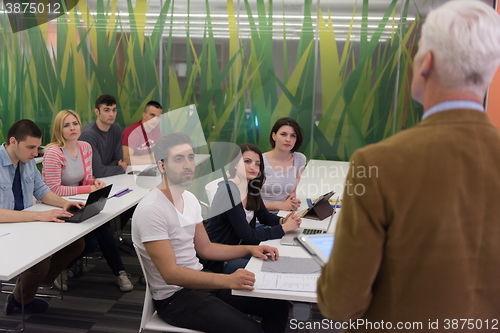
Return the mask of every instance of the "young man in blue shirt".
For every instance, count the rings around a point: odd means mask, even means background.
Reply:
[[[13,124],[7,135],[8,141],[0,146],[0,222],[26,222],[33,221],[56,222],[65,222],[59,217],[69,217],[73,215],[67,211],[71,206],[82,207],[81,203],[67,201],[49,190],[42,180],[34,159],[38,153],[38,148],[41,143],[42,132],[35,123],[30,120],[24,119]],[[6,315],[11,314],[15,308],[20,308],[23,303],[26,311],[30,313],[38,313],[46,311],[49,305],[46,301],[34,298],[39,284],[51,284],[67,264],[82,252],[84,245],[84,239],[80,239],[55,253],[22,273],[13,293],[8,296],[4,309]],[[21,211],[33,205],[33,196],[44,203],[63,208],[40,212],[28,211]]]

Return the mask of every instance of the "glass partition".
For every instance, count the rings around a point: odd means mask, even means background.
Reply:
[[[43,144],[50,139],[50,125],[55,114],[62,109],[75,109],[86,124],[94,120],[93,105],[96,98],[105,92],[117,97],[119,113],[117,120],[123,128],[140,119],[145,104],[150,100],[161,101],[165,111],[196,104],[203,130],[208,142],[256,143],[264,152],[270,149],[269,132],[272,125],[280,117],[288,116],[298,120],[304,131],[305,142],[301,150],[310,159],[347,160],[356,148],[379,141],[419,122],[423,109],[411,99],[412,58],[416,51],[420,25],[429,9],[445,1],[375,0],[365,1],[277,0],[189,0],[183,1],[161,0],[139,1],[111,0],[80,0],[75,7],[56,19],[19,32],[13,32],[4,3],[0,9],[0,74],[0,132],[5,140],[6,131],[13,122],[22,118],[34,119],[44,132]]]

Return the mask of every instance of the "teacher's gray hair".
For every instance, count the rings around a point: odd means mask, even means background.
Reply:
[[[482,96],[486,91],[500,62],[500,16],[493,8],[478,0],[455,0],[446,3],[429,13],[422,28],[421,44],[418,52],[423,56],[429,49],[434,53],[435,67],[440,83],[449,88],[467,90]]]

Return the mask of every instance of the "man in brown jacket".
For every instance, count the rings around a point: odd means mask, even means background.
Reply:
[[[354,331],[372,331],[409,330],[444,332],[452,330],[491,331],[500,328],[500,133],[484,113],[483,102],[486,91],[500,60],[500,15],[481,1],[449,1],[429,14],[423,27],[419,48],[414,60],[413,97],[425,107],[421,123],[386,140],[357,150],[353,155],[330,261],[324,266],[318,284],[318,301],[321,312],[328,318],[343,322],[335,326]]]

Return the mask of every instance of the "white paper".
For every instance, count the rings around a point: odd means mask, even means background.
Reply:
[[[125,186],[121,186],[113,184],[110,192],[108,196],[108,198],[110,198],[125,191],[129,189],[129,188]]]
[[[311,292],[316,292],[317,282],[320,274],[297,274],[275,273],[261,272],[258,277],[255,287],[257,289],[280,290],[292,291]]]
[[[80,195],[75,195],[68,198],[68,200],[75,201],[83,201],[85,202],[88,198],[89,194],[78,194]]]
[[[129,189],[129,188],[125,186],[121,186],[113,184],[110,192],[108,196],[108,198],[111,198],[116,195]],[[76,195],[69,197],[69,200],[76,201],[87,201],[89,194],[78,194],[80,195]]]

